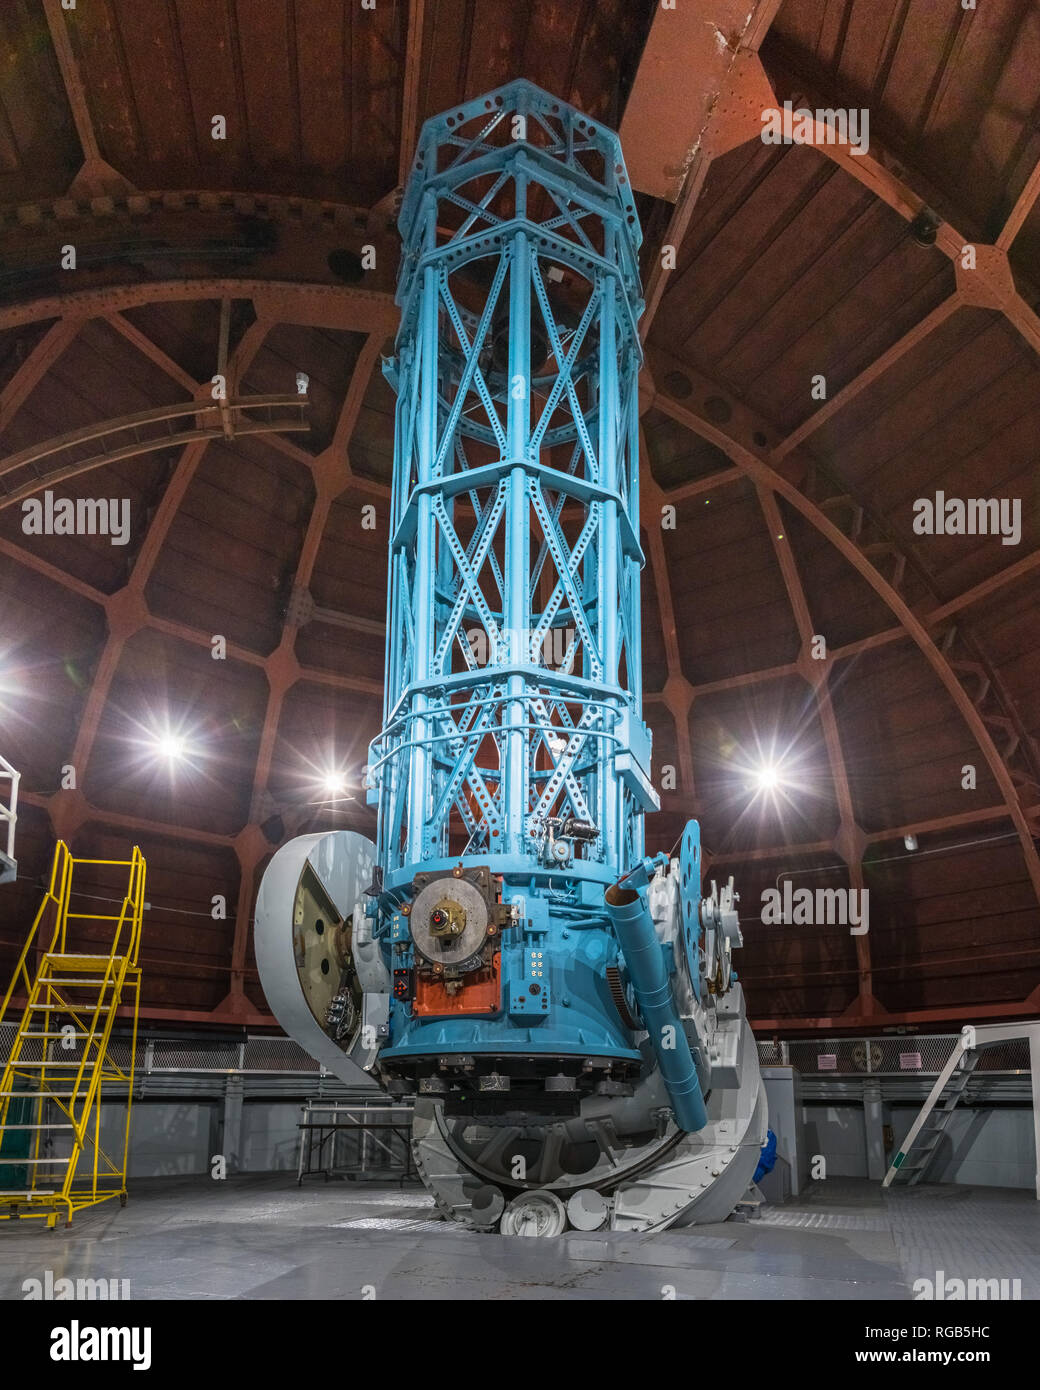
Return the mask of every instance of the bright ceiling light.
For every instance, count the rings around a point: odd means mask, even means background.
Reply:
[[[187,743],[184,738],[171,732],[167,732],[156,737],[155,742],[155,748],[159,756],[170,762],[180,761],[187,753]]]
[[[323,789],[331,796],[341,795],[347,791],[347,781],[345,773],[332,771],[326,774],[323,780]]]
[[[764,765],[754,771],[754,783],[757,791],[772,791],[778,789],[781,780],[779,771],[774,765]]]

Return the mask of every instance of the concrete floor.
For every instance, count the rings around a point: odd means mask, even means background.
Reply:
[[[1027,1192],[948,1186],[882,1192],[877,1183],[832,1179],[747,1224],[727,1223],[646,1235],[572,1233],[553,1241],[468,1233],[434,1218],[424,1191],[313,1179],[300,1189],[290,1174],[245,1176],[219,1183],[203,1178],[137,1180],[125,1210],[112,1203],[79,1215],[73,1228],[48,1231],[38,1222],[0,1223],[0,1298],[24,1299],[23,1280],[68,1277],[127,1279],[134,1299],[362,1299],[367,1285],[382,1299],[774,1299],[909,1300],[917,1277],[1020,1279],[1022,1300],[1040,1298],[1040,1205]]]

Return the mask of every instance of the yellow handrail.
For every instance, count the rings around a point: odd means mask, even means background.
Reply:
[[[59,936],[64,944],[64,915],[67,910],[68,894],[71,881],[72,858],[64,840],[57,843],[47,891],[43,898],[12,976],[10,984],[0,1006],[0,1024],[2,1024],[12,997],[21,977],[27,992],[32,989],[32,980],[25,966],[38,930],[49,904],[53,903],[57,909],[54,928],[48,950],[53,951]]]
[[[130,861],[73,859],[66,843],[60,839],[57,843],[48,886],[12,975],[11,981],[0,1005],[0,1024],[3,1022],[14,993],[20,982],[28,992],[32,986],[32,979],[26,965],[48,907],[53,904],[56,909],[55,922],[47,952],[65,952],[69,919],[111,920],[117,923],[109,955],[116,956],[126,920],[130,916],[130,933],[127,953],[130,966],[137,966],[142,927],[145,879],[145,862],[139,847],[134,846]],[[86,864],[130,867],[129,886],[118,916],[99,917],[95,914],[69,913],[73,867]]]

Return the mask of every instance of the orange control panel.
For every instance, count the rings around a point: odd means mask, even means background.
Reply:
[[[500,1008],[501,985],[500,978],[500,952],[494,952],[490,967],[472,973],[453,994],[442,979],[416,978],[413,1013],[418,1016],[447,1016],[496,1013]]]

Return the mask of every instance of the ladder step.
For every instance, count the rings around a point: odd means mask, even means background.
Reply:
[[[59,1067],[79,1067],[84,1064],[83,1059],[67,1061],[34,1061],[17,1058],[11,1064],[15,1070],[31,1067],[36,1068]]]
[[[76,1092],[32,1091],[26,1090],[12,1091],[0,1091],[0,1098],[11,1097],[35,1100],[46,1100],[62,1098],[70,1098],[78,1094]]]
[[[72,1005],[56,1002],[28,1004],[25,1012],[35,1011],[56,1012],[70,1012],[74,1010],[85,1011],[95,1003],[99,1004],[104,1001],[77,1001]]]
[[[94,1037],[96,1034],[89,1033],[85,1030],[78,1030],[74,1029],[70,1032],[32,1032],[28,1031],[24,1032],[19,1032],[16,1036],[20,1039],[36,1038],[45,1039],[59,1039],[71,1036],[78,1037]]]
[[[73,961],[83,960],[94,961],[107,961],[111,959],[121,959],[121,957],[113,957],[107,953],[97,953],[75,951],[71,952],[48,952],[45,956],[46,960]]]
[[[0,1124],[0,1134],[7,1130],[68,1129],[72,1129],[76,1127],[71,1123],[62,1122],[60,1123],[47,1124],[45,1123],[39,1124],[35,1123],[31,1124]]]
[[[33,1158],[29,1157],[17,1158],[0,1158],[0,1164],[9,1165],[68,1165],[71,1161],[71,1155],[60,1158]]]
[[[100,980],[95,976],[61,978],[49,976],[41,976],[38,982],[42,985],[90,985],[96,989],[104,990],[112,986],[117,982],[113,979]]]

